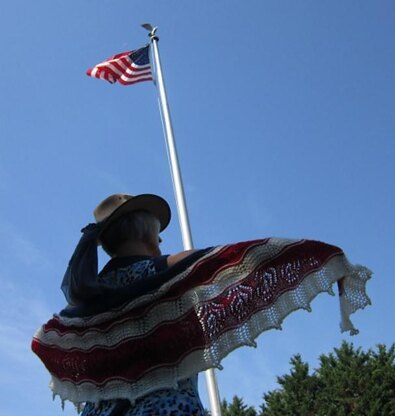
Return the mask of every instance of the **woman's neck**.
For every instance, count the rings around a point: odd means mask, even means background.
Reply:
[[[158,245],[150,244],[140,241],[126,241],[122,243],[113,257],[141,256],[157,256],[161,255],[161,253]]]

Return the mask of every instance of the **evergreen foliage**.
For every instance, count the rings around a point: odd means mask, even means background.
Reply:
[[[376,351],[370,350],[363,352],[360,348],[356,349],[350,344],[343,342],[340,348],[334,350],[334,352],[320,357],[320,367],[310,375],[308,364],[303,362],[299,354],[292,357],[290,374],[278,377],[280,389],[263,394],[265,402],[261,407],[261,412],[259,416],[356,416],[395,416],[395,343],[388,349],[383,345],[379,345]]]
[[[389,348],[383,345],[378,345],[376,350],[369,350],[365,352],[344,341],[341,346],[329,354],[320,356],[318,368],[311,373],[308,363],[304,362],[299,354],[294,355],[290,360],[291,368],[289,374],[278,377],[279,388],[263,395],[264,402],[258,411],[253,407],[245,404],[242,398],[235,396],[230,404],[224,399],[221,404],[222,416],[395,416],[395,343]],[[206,415],[211,415],[207,410]]]
[[[245,405],[242,398],[237,397],[239,396],[234,396],[232,401],[230,404],[224,399],[221,404],[222,416],[257,416],[257,412],[253,407]]]

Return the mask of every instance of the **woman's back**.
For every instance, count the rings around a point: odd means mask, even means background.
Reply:
[[[139,399],[133,404],[124,399],[111,400],[107,400],[96,403],[87,403],[84,408],[81,416],[192,416],[203,416],[205,413],[199,398],[197,387],[197,375],[189,379],[180,381],[178,388],[158,390]],[[116,287],[125,287],[130,285],[139,281],[143,282],[153,276],[167,269],[167,256],[154,257],[148,256],[130,256],[126,257],[117,257],[110,260],[100,273],[98,278],[104,283]]]

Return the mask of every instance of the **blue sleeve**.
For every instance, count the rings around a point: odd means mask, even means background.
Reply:
[[[77,306],[68,306],[60,312],[60,315],[68,317],[87,316],[91,316],[95,314],[100,313],[115,307],[118,307],[124,303],[137,298],[145,294],[156,290],[162,285],[179,273],[183,271],[197,260],[203,256],[208,252],[212,250],[212,246],[211,248],[197,251],[188,256],[170,268],[167,265],[167,255],[158,257],[153,261],[157,260],[158,268],[165,267],[165,270],[160,270],[155,274],[146,279],[138,279],[131,284],[121,288],[117,288],[105,286],[102,287],[102,293],[98,296],[94,298],[88,303]]]

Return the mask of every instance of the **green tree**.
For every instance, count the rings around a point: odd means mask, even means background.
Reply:
[[[239,396],[234,396],[231,403],[229,403],[224,399],[221,404],[222,416],[257,416],[257,412],[253,407],[245,405],[242,398],[237,397]]]
[[[291,367],[290,374],[278,378],[278,383],[282,386],[281,390],[270,392],[264,396],[267,406],[267,410],[263,405],[261,414],[266,416],[277,415],[307,416],[314,415],[314,404],[320,387],[320,381],[316,378],[309,375],[309,368],[308,364],[303,362],[301,356],[298,354],[290,359]]]
[[[370,350],[363,352],[360,348],[356,349],[350,344],[343,342],[340,348],[334,349],[334,353],[320,356],[319,367],[310,375],[308,364],[303,362],[299,354],[292,357],[290,374],[278,377],[279,389],[264,394],[264,401],[259,416],[395,416],[395,344],[388,349],[384,345],[379,345],[376,351]]]

